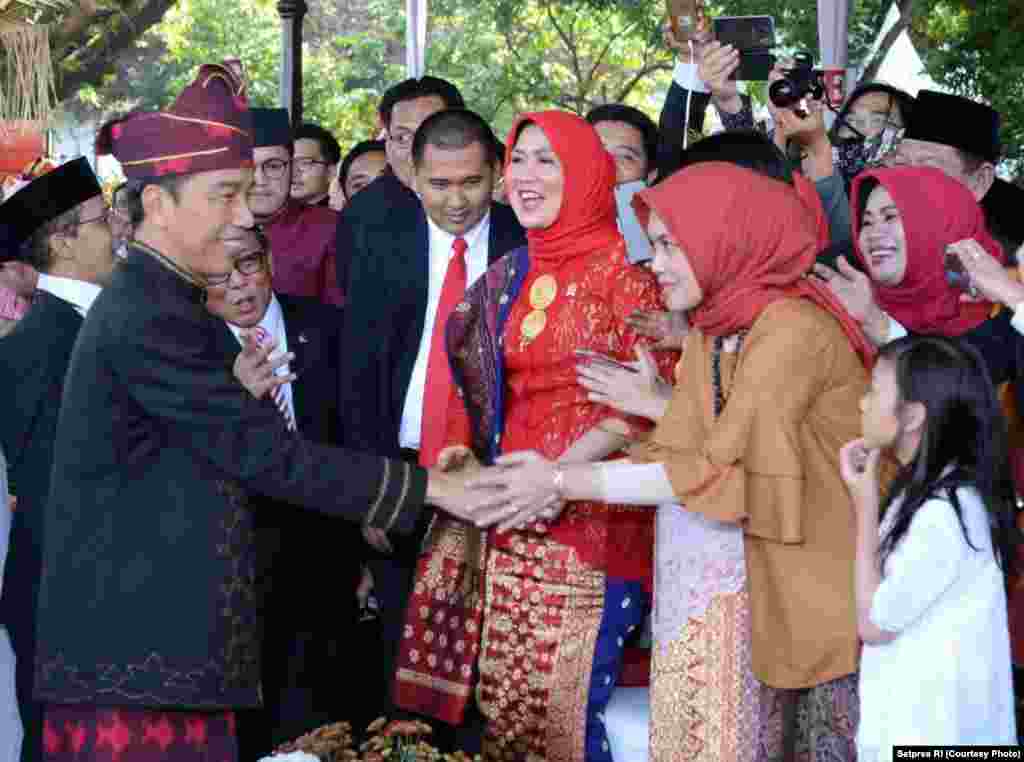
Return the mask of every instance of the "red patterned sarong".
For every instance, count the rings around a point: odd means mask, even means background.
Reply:
[[[235,730],[235,718],[233,712],[195,712],[85,705],[51,705],[44,708],[43,757],[45,762],[194,762],[235,762],[238,758]]]

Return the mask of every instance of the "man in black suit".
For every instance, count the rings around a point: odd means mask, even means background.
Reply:
[[[135,113],[103,126],[97,149],[115,154],[128,176],[128,199],[136,235],[127,257],[90,310],[72,354],[58,425],[50,493],[45,512],[44,572],[39,596],[35,696],[43,702],[48,746],[53,750],[74,749],[81,760],[100,757],[112,734],[140,760],[237,759],[233,711],[260,705],[260,612],[257,597],[250,491],[280,500],[280,511],[310,510],[403,533],[414,529],[427,502],[469,519],[463,480],[397,461],[316,444],[299,437],[274,400],[253,398],[234,380],[222,322],[204,307],[207,289],[230,280],[242,229],[253,225],[245,200],[252,175],[253,145],[243,86],[232,63],[204,66],[167,112]],[[321,593],[333,595],[333,580],[327,580]],[[160,742],[146,741],[156,731]]]
[[[0,339],[0,372],[5,380],[5,393],[0,396],[0,444],[10,456],[11,493],[18,501],[12,527],[7,584],[0,596],[0,623],[9,629],[17,659],[17,689],[20,710],[26,729],[23,760],[39,758],[42,720],[38,706],[31,701],[35,631],[35,611],[42,564],[41,556],[44,504],[49,488],[55,436],[65,377],[73,347],[85,315],[114,270],[115,260],[102,190],[86,159],[80,157],[29,183],[0,206],[0,229],[7,244],[0,248],[0,256],[14,256],[40,273],[30,310],[8,335]]]
[[[491,262],[525,243],[525,234],[510,208],[490,200],[497,176],[497,142],[488,125],[475,113],[458,108],[433,114],[419,127],[412,145],[414,183],[423,203],[392,212],[390,219],[365,228],[361,248],[353,253],[342,341],[345,359],[341,372],[340,412],[345,445],[432,466],[438,454],[438,431],[443,439],[444,404],[430,405],[428,390],[438,381],[451,385],[446,362],[443,366],[444,378],[431,377],[428,371],[436,337],[443,329],[446,316],[438,315],[457,240],[464,241],[465,287],[481,276]],[[363,528],[367,541],[380,554],[370,562],[383,625],[380,684],[389,684],[424,525],[419,531],[408,538],[395,538],[371,528]]]
[[[412,189],[413,171],[411,159],[412,140],[417,130],[426,118],[441,110],[465,107],[462,96],[453,84],[431,75],[416,79],[407,79],[388,89],[382,97],[378,112],[386,130],[385,147],[388,166],[386,172],[348,201],[339,218],[336,239],[336,276],[343,293],[350,279],[348,270],[352,257],[359,256],[367,250],[366,234],[371,229],[392,224],[392,220],[420,207],[416,194]]]
[[[342,666],[350,627],[355,617],[354,593],[358,571],[359,534],[353,527],[310,512],[282,510],[274,501],[254,497],[258,574],[264,585],[263,710],[239,716],[240,758],[257,759],[282,743],[330,721],[350,717],[346,691],[338,690],[337,675]],[[340,310],[313,299],[275,294],[271,288],[271,261],[266,238],[256,228],[242,237],[228,283],[207,289],[207,309],[225,321],[226,358],[234,359],[246,333],[262,340],[274,339],[277,351],[294,357],[276,370],[279,375],[297,377],[272,392],[305,439],[325,444],[336,444]],[[337,592],[326,599],[318,583],[330,579]]]

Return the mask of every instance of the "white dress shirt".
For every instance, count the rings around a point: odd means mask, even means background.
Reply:
[[[96,284],[74,279],[40,273],[37,282],[37,289],[45,291],[71,304],[81,316],[85,317],[92,304],[102,289]]]
[[[277,343],[277,347],[270,358],[275,358],[288,352],[288,343],[283,311],[273,292],[267,309],[258,325],[272,337]],[[292,384],[288,382],[281,386],[286,403],[291,413],[293,420],[297,420],[293,395]],[[242,329],[235,325],[225,321],[228,326],[241,345],[242,341]],[[282,376],[290,373],[289,365],[286,364],[276,369],[276,375]]]
[[[429,240],[429,255],[428,298],[420,344],[404,403],[399,435],[399,447],[416,450],[420,449],[425,385],[427,369],[439,302],[449,262],[453,256],[452,247],[456,237],[441,229],[428,216]],[[488,213],[477,225],[462,236],[468,247],[465,254],[467,278],[467,288],[486,272],[488,265],[489,232],[490,222]]]

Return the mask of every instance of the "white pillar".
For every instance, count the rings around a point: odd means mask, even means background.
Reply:
[[[823,66],[836,66],[846,68],[848,64],[848,28],[849,10],[852,0],[817,0],[818,14],[818,27],[821,62]]]
[[[423,77],[425,66],[427,15],[427,0],[406,0],[406,15],[407,19],[406,32],[406,60],[407,76],[411,78]]]

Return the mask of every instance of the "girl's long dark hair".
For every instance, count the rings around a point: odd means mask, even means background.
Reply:
[[[998,562],[1006,574],[1012,572],[1019,535],[1016,525],[1016,495],[1010,470],[1007,424],[984,360],[974,348],[962,341],[930,336],[903,338],[887,344],[880,352],[878,361],[892,363],[901,404],[916,402],[925,406],[926,416],[921,442],[913,461],[900,470],[891,487],[883,509],[887,512],[897,497],[902,497],[895,520],[880,543],[879,554],[883,571],[889,556],[907,532],[916,513],[927,500],[934,497],[950,500],[968,545],[976,549],[967,533],[956,491],[959,486],[970,486],[977,490],[987,509],[993,548]]]

